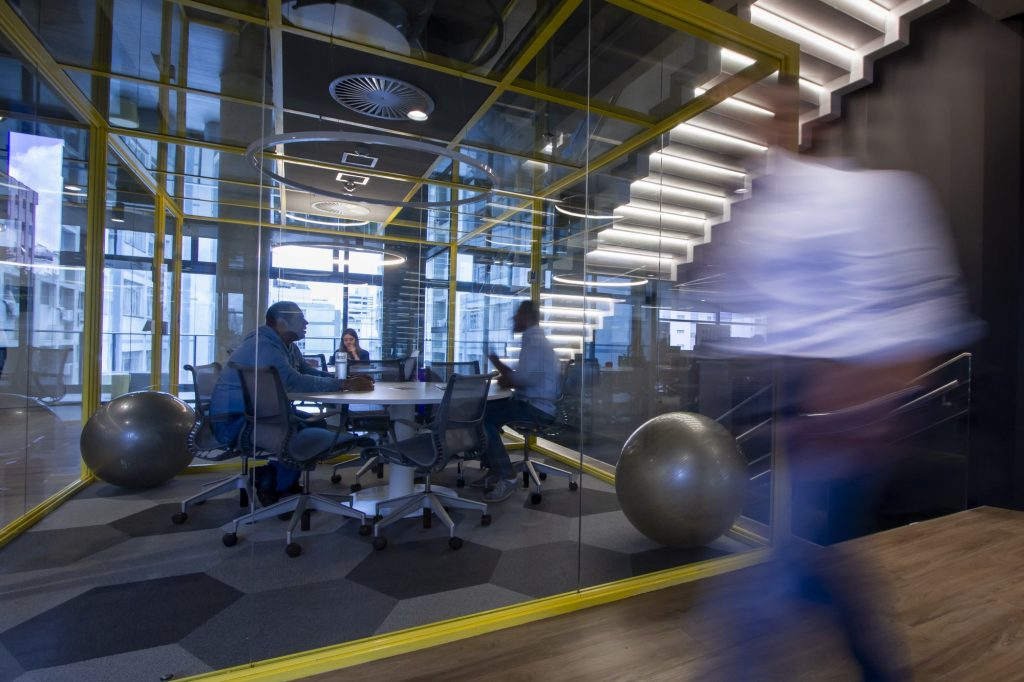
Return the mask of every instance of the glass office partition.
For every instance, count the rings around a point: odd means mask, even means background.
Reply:
[[[65,423],[70,453],[80,417],[85,246],[85,198],[104,191],[103,264],[100,400],[148,387],[196,397],[186,365],[225,364],[252,334],[262,333],[255,360],[262,365],[285,336],[263,327],[270,304],[297,302],[307,322],[298,346],[307,361],[331,357],[349,328],[373,360],[419,356],[420,365],[470,361],[491,372],[491,353],[515,369],[524,344],[512,321],[519,303],[530,299],[557,359],[558,413],[500,435],[524,485],[502,500],[490,498],[474,449],[466,461],[413,471],[354,452],[365,469],[345,468],[342,452],[317,452],[306,490],[319,494],[389,490],[430,473],[435,489],[474,502],[488,499],[488,515],[450,505],[454,543],[438,509],[426,524],[421,511],[378,529],[389,541],[383,549],[327,507],[284,523],[272,512],[224,537],[224,524],[294,494],[295,467],[259,462],[255,493],[240,500],[235,489],[179,516],[183,499],[242,467],[223,447],[203,453],[206,459],[162,487],[121,496],[103,482],[89,493],[127,503],[94,524],[98,537],[160,537],[123,560],[145,562],[149,593],[178,595],[188,636],[145,640],[187,650],[182,675],[348,642],[748,549],[734,534],[685,551],[661,546],[628,521],[615,492],[615,468],[625,439],[649,418],[672,411],[701,412],[742,433],[756,424],[734,406],[765,391],[762,375],[714,354],[720,341],[759,334],[761,321],[716,305],[697,248],[751,184],[736,149],[715,147],[728,135],[747,139],[756,92],[685,122],[705,90],[725,84],[746,66],[644,3],[500,3],[481,9],[441,1],[414,13],[402,3],[300,3],[271,18],[260,3],[119,0],[98,4],[24,0],[19,10],[64,75],[106,121],[113,139],[104,188],[85,188],[87,135],[52,123],[67,116],[52,95],[45,96],[47,122],[7,115],[0,129],[48,139],[19,148],[62,160],[63,215],[55,233],[3,261],[4,332],[40,350],[67,349],[62,398],[43,397],[39,415]],[[354,407],[296,400],[303,428],[339,429],[391,446],[439,414],[427,405],[372,411],[377,422],[353,420]],[[12,216],[46,192],[14,172],[14,138],[8,136]],[[107,587],[106,577],[72,561],[77,578]],[[25,510],[31,495],[4,492],[4,509]],[[767,525],[770,495],[744,512]],[[370,523],[391,509],[362,494]],[[15,445],[36,447],[34,426],[21,427]],[[251,456],[256,442],[227,439]],[[547,476],[531,478],[527,457]],[[5,366],[0,381],[19,374]]]
[[[0,95],[0,455],[0,527],[5,526],[79,478],[80,468],[77,443],[82,420],[82,367],[81,338],[84,327],[85,248],[87,224],[86,202],[90,192],[103,189],[88,187],[89,135],[31,69],[0,45],[0,69],[4,74]]]

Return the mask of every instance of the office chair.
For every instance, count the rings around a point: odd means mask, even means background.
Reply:
[[[348,431],[356,433],[371,433],[376,435],[380,443],[397,440],[389,414],[384,407],[369,405],[344,406],[343,410],[348,416],[344,418]],[[377,381],[402,382],[409,380],[405,374],[405,359],[400,359],[386,360],[349,361],[348,368],[349,376],[365,374]],[[361,478],[369,471],[374,471],[378,478],[383,478],[384,473],[383,464],[375,457],[334,464],[330,481],[335,484],[340,483],[341,477],[338,472],[341,468],[362,462],[355,475],[355,481],[349,486],[352,493],[362,489]]]
[[[191,374],[195,393],[195,421],[187,439],[187,446],[193,457],[211,461],[221,461],[236,457],[241,458],[241,469],[237,474],[203,485],[201,491],[181,501],[181,510],[172,515],[172,524],[182,524],[187,520],[189,507],[234,490],[239,490],[239,507],[247,507],[253,494],[252,478],[249,463],[249,453],[238,449],[235,443],[223,443],[216,438],[212,427],[214,422],[222,420],[229,421],[242,415],[235,414],[210,416],[209,409],[214,389],[222,369],[220,363],[215,362],[204,365],[195,366],[188,364],[183,367]]]
[[[479,362],[473,361],[441,362],[432,362],[426,366],[428,374],[427,380],[446,383],[451,375],[456,373],[461,374],[475,375],[480,373]]]
[[[383,529],[418,509],[422,509],[424,527],[429,528],[433,514],[437,516],[449,530],[449,547],[456,551],[463,545],[463,540],[455,535],[455,524],[445,507],[480,511],[482,526],[490,525],[491,519],[485,503],[467,500],[446,491],[435,491],[431,486],[431,475],[443,470],[453,455],[469,450],[482,450],[486,445],[486,436],[483,426],[483,421],[491,377],[487,375],[454,375],[450,376],[435,419],[424,427],[424,432],[389,446],[378,445],[367,449],[384,461],[396,466],[414,467],[417,474],[424,475],[423,489],[402,497],[380,501],[376,506],[378,519],[373,528],[373,547],[379,550],[387,547],[387,539],[379,534]],[[387,516],[380,518],[380,511],[390,509]]]
[[[324,372],[328,372],[328,364],[326,356],[323,354],[303,354],[302,357],[310,367]]]
[[[552,438],[562,432],[570,424],[570,416],[568,406],[568,384],[572,376],[572,367],[566,369],[561,385],[559,394],[555,401],[555,415],[549,416],[535,410],[535,419],[510,422],[505,425],[523,435],[523,459],[513,463],[513,469],[522,473],[523,488],[529,488],[532,482],[534,489],[530,497],[531,504],[539,504],[542,499],[541,482],[547,479],[548,475],[553,475],[569,478],[569,491],[578,491],[575,473],[546,463],[534,461],[530,458],[532,442],[538,437]]]
[[[309,529],[309,511],[314,510],[360,520],[360,535],[369,535],[370,529],[362,512],[323,496],[310,494],[310,473],[320,461],[336,454],[339,449],[358,443],[358,437],[343,432],[340,426],[335,432],[317,427],[302,427],[302,420],[295,413],[276,368],[272,366],[252,368],[230,363],[229,368],[239,371],[249,429],[243,430],[241,449],[266,453],[285,466],[302,470],[302,492],[233,520],[231,531],[222,536],[225,546],[236,545],[238,526],[242,523],[254,523],[289,512],[293,513],[286,534],[286,553],[293,558],[301,555],[301,546],[293,541],[293,533],[301,521],[303,531]],[[351,496],[337,496],[343,500],[351,502]]]

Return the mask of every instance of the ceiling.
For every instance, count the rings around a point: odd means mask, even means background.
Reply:
[[[261,176],[244,156],[245,147],[271,134],[305,132],[384,135],[391,140],[416,140],[466,154],[492,169],[498,180],[489,198],[453,209],[396,208],[401,201],[449,202],[454,192],[477,192],[491,184],[484,174],[439,155],[406,148],[343,141],[295,143],[273,149],[265,162],[292,181],[347,195],[369,208],[372,233],[385,237],[428,238],[427,224],[456,223],[461,240],[487,248],[485,233],[530,226],[539,214],[563,236],[589,227],[550,209],[556,201],[615,206],[629,202],[631,183],[649,174],[648,158],[667,122],[698,97],[693,89],[728,80],[717,45],[639,13],[644,2],[507,0],[470,3],[454,0],[362,0],[285,2],[277,16],[274,3],[180,0],[20,0],[20,15],[60,66],[155,175],[161,144],[166,149],[173,197],[184,213],[254,222],[280,222],[279,205],[292,215],[324,220],[312,204],[324,196],[281,187]],[[427,121],[386,121],[347,109],[333,100],[328,87],[336,77],[367,73],[407,82],[428,94],[434,107]],[[18,93],[0,90],[0,107],[14,112]],[[344,162],[346,154],[376,159],[371,169]],[[285,218],[296,229],[310,228],[307,221]],[[354,175],[361,184],[345,185]]]

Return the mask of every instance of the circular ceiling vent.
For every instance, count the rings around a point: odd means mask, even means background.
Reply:
[[[369,74],[355,74],[336,78],[330,83],[329,90],[331,97],[339,104],[358,113],[379,119],[394,120],[410,120],[410,112],[420,112],[428,116],[434,108],[434,102],[430,96],[418,87],[404,81],[384,76]]]
[[[367,216],[371,213],[368,208],[357,204],[339,201],[316,201],[311,204],[312,208],[321,212],[341,216],[347,218],[362,218]]]

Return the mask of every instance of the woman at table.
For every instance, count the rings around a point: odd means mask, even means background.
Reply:
[[[341,345],[336,352],[345,352],[349,361],[369,361],[369,352],[359,347],[359,340],[357,332],[353,328],[348,328],[343,331]]]

